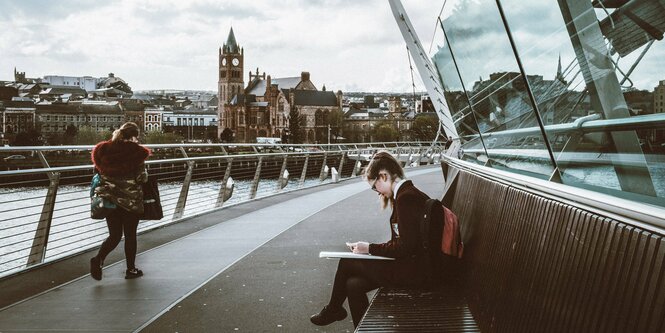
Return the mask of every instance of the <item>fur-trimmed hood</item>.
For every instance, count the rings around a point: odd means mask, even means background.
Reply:
[[[151,153],[149,149],[131,141],[120,141],[114,142],[110,140],[98,143],[92,150],[92,160],[95,166],[102,175],[114,177],[128,177],[135,176],[139,170],[138,169],[145,160]]]

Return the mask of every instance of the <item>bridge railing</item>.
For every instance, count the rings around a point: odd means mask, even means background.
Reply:
[[[254,199],[358,176],[371,155],[378,150],[388,150],[406,165],[411,166],[440,162],[444,147],[438,144],[411,142],[395,142],[390,143],[326,145],[218,144],[185,144],[147,145],[153,152],[146,165],[150,176],[158,179],[164,218],[157,221],[140,221],[139,232],[143,232],[188,218]],[[0,278],[20,272],[31,267],[71,256],[99,245],[107,235],[105,220],[91,220],[89,189],[94,167],[89,163],[92,146],[59,146],[55,147],[0,147],[0,156],[24,156],[5,160],[4,171],[0,171]],[[12,163],[14,159],[24,163]]]

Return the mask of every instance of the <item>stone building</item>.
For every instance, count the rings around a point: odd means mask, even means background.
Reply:
[[[243,78],[244,66],[244,50],[237,44],[233,30],[231,29],[226,42],[219,50],[219,105],[218,109],[219,115],[218,136],[226,129],[233,131],[235,142],[254,142],[257,137],[275,137],[288,139],[289,117],[291,110],[296,109],[302,116],[303,121],[301,125],[302,137],[306,143],[326,142],[328,134],[329,117],[332,112],[341,112],[342,100],[342,91],[335,93],[317,88],[311,80],[309,72],[302,72],[300,77],[272,78],[264,72],[260,74],[257,68],[255,73],[249,72],[249,81],[246,86]]]
[[[31,101],[4,101],[0,103],[0,132],[3,138],[7,138],[21,132],[25,132],[31,129],[35,128],[35,113],[36,109],[34,103]]]
[[[66,131],[67,126],[72,125],[79,129],[83,126],[88,126],[99,132],[107,130],[111,131],[120,127],[125,121],[125,115],[117,101],[108,102],[98,101],[77,101],[79,102],[59,103],[39,103],[36,105],[37,109],[37,120],[41,126],[41,133],[45,135],[63,133]]]

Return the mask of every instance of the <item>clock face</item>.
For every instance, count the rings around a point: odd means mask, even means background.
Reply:
[[[223,58],[222,61],[222,66],[226,66],[227,62],[226,58]]]
[[[239,64],[239,60],[236,58],[235,57],[232,61],[232,63],[234,66],[238,66]]]

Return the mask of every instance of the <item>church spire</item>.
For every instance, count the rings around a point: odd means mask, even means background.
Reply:
[[[558,59],[558,64],[557,71],[555,79],[560,81],[561,82],[565,83],[565,79],[563,75],[562,70],[561,58],[560,53]]]
[[[224,47],[228,53],[237,53],[239,48],[237,44],[233,29],[231,26],[230,30],[226,43],[225,42]]]

